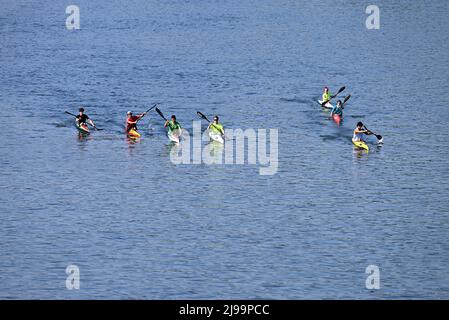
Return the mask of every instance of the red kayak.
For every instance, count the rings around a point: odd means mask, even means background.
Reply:
[[[90,132],[90,131],[87,125],[83,123],[81,124],[79,125],[81,126],[76,126],[80,133],[85,134],[89,134]]]
[[[334,122],[338,125],[340,125],[341,121],[342,121],[342,117],[340,115],[334,114],[332,118],[333,118]]]

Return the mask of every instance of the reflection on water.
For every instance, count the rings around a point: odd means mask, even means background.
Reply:
[[[368,151],[360,148],[354,147],[353,148],[353,154],[355,155],[356,159],[359,159],[363,157],[364,156],[368,157],[369,153],[369,151]]]
[[[138,145],[141,143],[141,137],[131,137],[127,135],[125,136],[125,140],[126,142],[128,147],[128,151],[129,155],[132,155],[133,153],[133,151],[136,147]]]
[[[203,163],[210,164],[223,164],[224,162],[224,144],[221,143],[216,141],[211,140],[211,141],[204,146],[202,154]]]
[[[79,146],[85,146],[87,141],[92,140],[93,138],[90,134],[86,134],[79,132],[77,132],[77,136],[79,143],[80,141]]]

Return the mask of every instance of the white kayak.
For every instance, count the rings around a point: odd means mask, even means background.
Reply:
[[[322,107],[328,109],[332,109],[333,107],[333,105],[329,102],[328,102]],[[322,100],[318,100],[318,103],[321,105],[323,101]]]
[[[179,143],[181,139],[182,135],[182,129],[176,129],[172,131],[168,131],[167,135],[170,140],[176,143]]]
[[[222,144],[224,144],[224,140],[223,136],[219,133],[216,133],[209,131],[209,136],[211,140],[218,142]]]

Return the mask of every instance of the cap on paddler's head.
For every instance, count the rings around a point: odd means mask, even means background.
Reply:
[[[127,115],[132,115],[132,111],[127,111]]]

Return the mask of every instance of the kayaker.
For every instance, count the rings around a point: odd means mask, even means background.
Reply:
[[[339,116],[342,117],[343,117],[343,111],[342,104],[341,100],[338,100],[336,106],[333,107],[331,111],[329,119],[330,118],[332,118],[334,114]]]
[[[78,127],[84,124],[85,126],[88,123],[93,127],[96,129],[96,127],[94,123],[84,112],[85,111],[83,107],[80,107],[79,109],[79,113],[76,117],[76,120],[75,120]]]
[[[171,117],[171,121],[167,120],[164,125],[164,128],[168,127],[168,131],[171,132],[178,129],[182,129],[182,128],[179,122],[178,123],[175,115],[172,115]]]
[[[353,136],[352,140],[357,142],[358,141],[365,141],[361,138],[364,136],[362,136],[363,134],[367,135],[371,135],[373,133],[363,128],[364,126],[365,125],[361,122],[358,122],[356,127],[354,130]]]
[[[322,96],[322,100],[323,104],[324,104],[330,101],[331,99],[331,95],[329,91],[329,89],[326,85],[326,87],[324,87],[323,95]]]
[[[126,127],[126,132],[130,132],[131,129],[133,129],[136,131],[137,131],[137,127],[136,125],[139,120],[147,113],[145,112],[139,115],[133,116],[133,113],[130,111],[127,112]]]
[[[210,123],[208,127],[209,131],[213,132],[211,133],[216,133],[224,135],[225,134],[223,125],[220,123],[219,122],[219,117],[216,115],[215,115],[213,120],[214,121]]]

